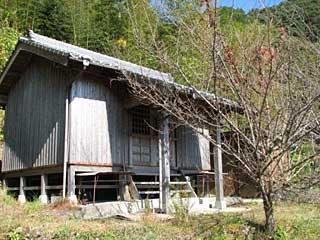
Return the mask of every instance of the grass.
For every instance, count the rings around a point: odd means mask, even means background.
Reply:
[[[218,239],[271,239],[260,230],[263,223],[264,217],[261,205],[250,205],[252,211],[239,214],[225,214],[190,216],[179,216],[180,213],[176,214],[172,220],[165,221],[155,220],[149,212],[138,222],[127,221],[112,219],[89,221],[80,220],[67,213],[72,212],[72,208],[67,204],[54,205],[45,207],[37,201],[31,202],[23,206],[19,205],[13,198],[0,191],[0,239],[10,239],[14,240],[27,239],[92,239],[107,240],[122,239],[126,240],[155,239]],[[278,203],[276,206],[276,216],[278,227],[276,238],[278,240],[291,239],[318,239],[320,235],[320,206],[308,204]]]

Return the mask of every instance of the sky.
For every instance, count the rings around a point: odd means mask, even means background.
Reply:
[[[217,3],[221,6],[226,6],[243,9],[246,13],[252,9],[256,8],[260,9],[261,8],[273,6],[278,4],[284,0],[218,0],[219,2]],[[154,4],[158,1],[166,1],[164,0],[151,0],[151,3]]]
[[[263,8],[267,6],[271,6],[276,5],[283,1],[284,0],[220,0],[220,5],[223,6],[227,6],[236,8],[240,8],[244,10],[246,12],[250,11],[251,9],[258,8]]]

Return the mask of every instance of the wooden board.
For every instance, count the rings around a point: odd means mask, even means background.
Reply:
[[[34,58],[19,80],[12,88],[9,94],[5,118],[5,129],[4,127],[5,136],[3,158],[3,165],[2,172],[11,171],[29,168],[62,164],[63,160],[64,146],[65,104],[65,98],[67,94],[67,86],[70,79],[70,71],[65,70],[46,60],[39,58]]]
[[[72,84],[70,103],[70,163],[105,164],[119,164],[128,163],[128,149],[129,141],[127,127],[127,111],[124,110],[121,99],[116,90],[108,87],[109,79],[97,79],[91,75],[83,74],[78,76],[76,81]]]

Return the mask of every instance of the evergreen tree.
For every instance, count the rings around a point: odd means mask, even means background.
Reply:
[[[259,10],[252,10],[248,15],[253,18],[257,18],[265,24],[271,15],[272,16],[275,24],[282,27],[285,27],[289,33],[289,34],[300,37],[307,37],[310,41],[315,41],[319,40],[320,34],[320,4],[319,0],[285,0],[280,4],[276,6]]]
[[[33,0],[31,4],[32,7],[31,12],[32,10],[33,20],[32,29],[36,32],[43,35],[68,42],[71,42],[72,38],[72,34],[70,20],[68,17],[68,9],[65,4],[64,0]]]

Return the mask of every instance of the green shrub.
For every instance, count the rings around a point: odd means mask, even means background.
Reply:
[[[37,212],[44,208],[44,205],[39,201],[40,200],[36,198],[32,201],[27,201],[24,206],[24,208],[27,214],[32,214]]]
[[[0,194],[0,201],[1,201],[3,205],[10,206],[14,205],[16,202],[15,198],[8,193],[8,192],[1,190],[0,191],[1,191]]]
[[[189,199],[187,198],[184,199],[180,197],[176,197],[178,198],[174,198],[172,202],[173,204],[173,210],[175,218],[178,222],[184,222],[188,221],[190,217],[189,210]]]
[[[8,235],[8,240],[20,240],[24,239],[21,233],[14,230],[14,231],[9,232]]]
[[[71,238],[71,231],[69,227],[65,226],[61,228],[54,234],[53,239],[60,239],[58,240],[66,239],[66,240]]]
[[[274,238],[276,240],[286,240],[288,239],[287,234],[285,230],[282,226],[278,225],[280,226],[277,226],[277,227]]]

